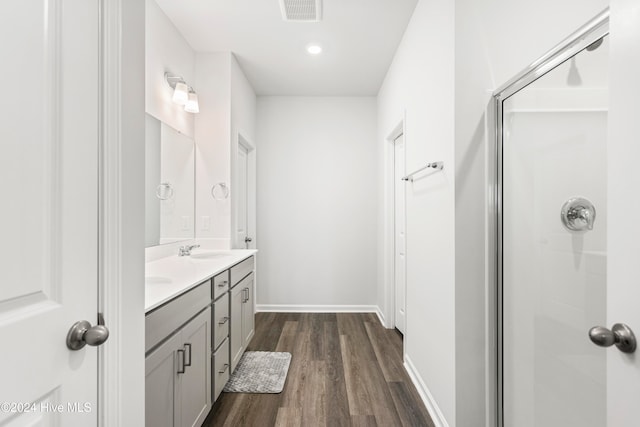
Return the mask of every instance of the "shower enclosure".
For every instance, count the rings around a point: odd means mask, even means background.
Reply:
[[[632,333],[622,325],[610,330],[606,329],[607,205],[608,36],[608,12],[604,12],[495,93],[497,136],[495,205],[496,209],[497,355],[497,424],[504,427],[602,427],[607,425],[607,352],[599,346],[628,344],[627,351],[632,351]]]

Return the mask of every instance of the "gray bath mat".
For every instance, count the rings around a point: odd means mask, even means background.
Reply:
[[[287,352],[246,351],[238,363],[237,367],[224,388],[223,392],[254,393],[279,393],[283,390],[291,359],[291,354]]]

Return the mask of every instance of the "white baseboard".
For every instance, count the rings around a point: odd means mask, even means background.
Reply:
[[[443,414],[439,408],[435,400],[409,357],[405,354],[405,361],[404,366],[423,401],[436,427],[450,427]]]
[[[381,307],[376,307],[376,313],[378,317],[381,324],[386,328],[388,328],[387,324],[386,323],[385,317],[380,308]]]
[[[379,310],[377,306],[369,305],[282,305],[256,304],[256,312],[278,312],[301,313],[377,313]]]

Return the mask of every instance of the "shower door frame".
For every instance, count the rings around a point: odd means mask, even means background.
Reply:
[[[489,315],[488,347],[493,353],[491,359],[496,364],[488,367],[488,383],[493,389],[490,395],[489,412],[488,423],[500,427],[515,427],[504,425],[503,352],[503,211],[503,187],[503,102],[572,57],[597,40],[609,34],[609,8],[607,8],[506,83],[493,92],[490,110],[490,120],[495,122],[491,128],[495,133],[490,139],[494,144],[489,154],[488,169],[489,173],[488,210],[488,226],[489,282],[492,286],[488,310],[496,316]]]

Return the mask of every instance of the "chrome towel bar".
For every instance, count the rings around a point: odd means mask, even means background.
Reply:
[[[414,179],[414,175],[418,174],[418,173],[431,168],[437,170],[442,170],[444,166],[444,162],[440,161],[436,162],[429,163],[425,166],[407,175],[402,178],[403,181],[409,181],[413,182]]]

